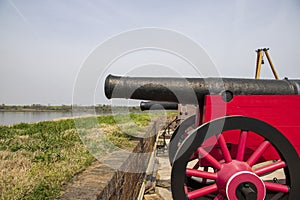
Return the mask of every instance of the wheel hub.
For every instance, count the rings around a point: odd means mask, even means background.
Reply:
[[[261,200],[265,199],[266,191],[266,190],[265,186],[263,182],[257,175],[252,172],[248,171],[242,171],[233,175],[229,180],[226,185],[226,193],[228,200],[238,200],[237,194],[238,190],[239,190],[243,197],[247,200],[254,199]]]
[[[245,162],[234,160],[231,162],[222,164],[222,168],[217,172],[217,178],[216,182],[218,186],[220,192],[227,196],[228,200],[238,200],[239,195],[244,196],[245,200],[251,199],[255,199],[262,200],[265,198],[266,190],[265,186],[262,180],[255,174],[253,172],[250,166]]]

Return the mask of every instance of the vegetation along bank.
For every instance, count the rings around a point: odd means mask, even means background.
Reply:
[[[56,121],[47,121],[29,124],[23,123],[11,126],[0,126],[0,199],[53,199],[59,197],[63,185],[67,183],[73,176],[83,170],[92,163],[95,159],[82,142],[80,138],[73,118]],[[88,137],[98,129],[101,129],[101,133],[105,135],[102,140],[97,140],[95,145],[104,149],[97,154],[106,154],[118,147],[125,148],[130,147],[137,142],[136,137],[132,136],[135,133],[144,131],[151,120],[149,114],[141,114],[131,113],[129,117],[124,115],[112,116],[85,117],[86,122],[97,119],[97,127],[89,127],[79,130],[82,138],[93,140]],[[127,133],[133,134],[124,134],[124,130]]]

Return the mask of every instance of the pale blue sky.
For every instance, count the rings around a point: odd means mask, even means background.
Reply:
[[[35,103],[48,104],[71,104],[74,82],[82,64],[95,47],[114,35],[128,30],[146,27],[154,27],[170,29],[181,33],[191,38],[203,47],[215,64],[222,77],[254,77],[256,55],[254,50],[261,47],[269,47],[271,56],[280,77],[300,78],[299,54],[300,38],[300,4],[298,0],[264,1],[259,0],[249,1],[244,0],[236,1],[203,1],[199,0],[189,1],[161,1],[157,0],[147,1],[143,0],[125,1],[55,0],[0,0],[0,103],[11,104],[31,104]],[[268,78],[272,77],[267,67],[263,72],[263,77]],[[108,103],[101,93],[97,103]]]

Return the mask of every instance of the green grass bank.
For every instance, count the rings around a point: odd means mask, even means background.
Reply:
[[[114,150],[114,148],[124,148],[131,147],[136,141],[135,133],[140,133],[144,131],[151,121],[151,117],[147,114],[139,114],[131,113],[129,117],[125,115],[88,117],[79,122],[88,124],[89,120],[97,120],[97,127],[93,126],[84,128],[79,128],[74,119],[68,119],[56,121],[47,121],[29,124],[23,123],[11,126],[0,126],[0,193],[1,199],[54,199],[59,197],[62,186],[68,182],[74,175],[82,171],[93,162],[95,153],[99,156]],[[97,148],[97,152],[93,152],[84,145],[83,140],[85,144],[92,140]],[[94,136],[100,133],[102,134],[101,139],[94,140]]]

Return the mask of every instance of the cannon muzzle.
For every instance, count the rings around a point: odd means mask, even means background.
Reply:
[[[121,98],[145,100],[171,102],[186,104],[196,104],[204,99],[204,95],[219,95],[225,93],[235,95],[295,95],[300,93],[300,80],[290,80],[286,79],[282,80],[254,79],[221,78],[182,78],[148,77],[124,77],[109,75],[105,81],[105,94],[108,99],[115,98]]]

